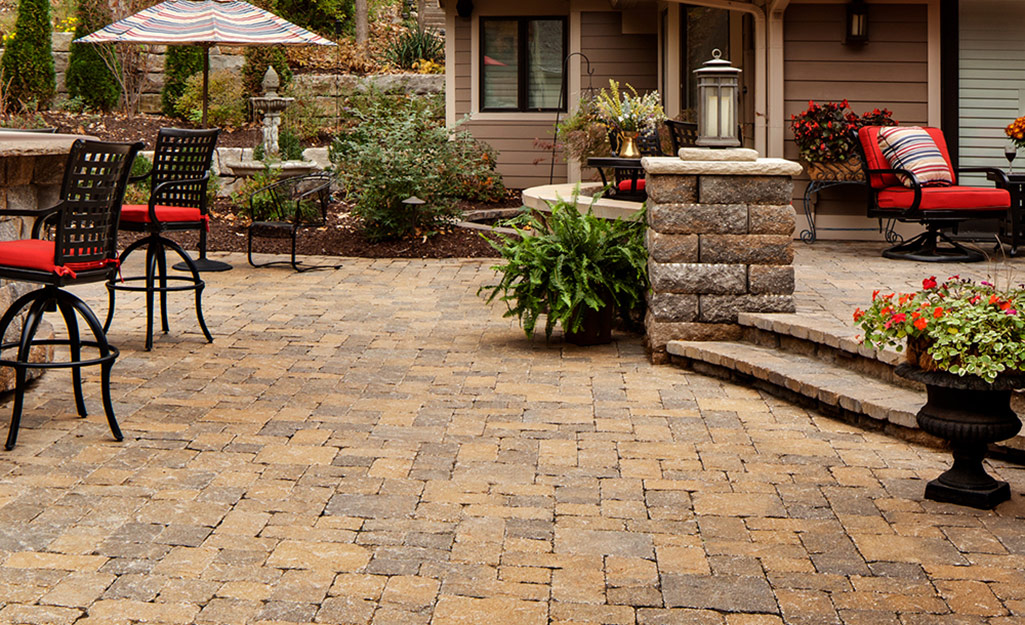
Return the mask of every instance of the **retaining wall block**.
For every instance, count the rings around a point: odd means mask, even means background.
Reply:
[[[713,204],[736,203],[780,205],[789,204],[792,198],[793,183],[791,178],[786,176],[738,176],[700,175],[698,182],[699,196],[698,201],[703,204]]]
[[[749,264],[768,264],[779,265],[793,263],[792,237],[784,235],[731,235],[709,234],[699,236],[699,262],[706,263]]]

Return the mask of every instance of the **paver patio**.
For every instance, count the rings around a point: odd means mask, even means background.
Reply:
[[[142,299],[121,296],[110,339],[123,350],[113,375],[115,400],[126,441],[113,443],[101,414],[95,372],[86,372],[90,418],[78,420],[66,374],[50,373],[29,392],[19,445],[0,457],[0,623],[163,623],[584,624],[699,625],[1025,623],[1025,468],[993,461],[991,471],[1012,483],[1014,499],[987,513],[922,500],[923,483],[947,466],[947,454],[846,425],[740,386],[648,363],[639,337],[621,335],[612,346],[583,348],[525,340],[517,325],[474,294],[492,277],[491,260],[345,260],[342,270],[305,273],[247,267],[241,255],[229,255],[234,271],[207,275],[205,311],[216,342],[203,342],[187,297],[172,297],[172,332],[143,353]],[[878,259],[875,246],[819,244],[797,247],[800,305],[848,313],[883,277],[915,285],[923,274],[950,270]],[[77,290],[102,313],[106,296],[101,286]]]

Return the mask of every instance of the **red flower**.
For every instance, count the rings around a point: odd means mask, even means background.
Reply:
[[[989,301],[988,303],[992,305],[993,304],[997,304],[999,303],[999,299],[995,294],[990,296]]]
[[[874,290],[872,294],[872,301],[875,301],[878,296],[880,292],[880,290]]]
[[[923,318],[919,318],[915,320],[914,325],[918,330],[925,330],[929,323]]]
[[[932,276],[922,281],[923,288],[928,290],[929,289],[934,289],[937,285],[936,276]]]
[[[859,308],[856,308],[856,309],[853,316],[855,322],[859,322],[864,316],[865,314],[866,313]]]
[[[902,313],[898,313],[893,316],[891,320],[895,323],[902,323],[906,321],[906,314]]]
[[[934,318],[939,319],[943,316],[945,312],[944,308],[940,307],[936,307],[933,312],[933,314]]]

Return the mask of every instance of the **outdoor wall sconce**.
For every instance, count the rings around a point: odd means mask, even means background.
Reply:
[[[472,16],[474,6],[472,0],[458,0],[456,7],[457,13],[459,17],[464,18],[468,18]]]
[[[868,42],[868,6],[865,0],[853,0],[846,5],[846,16],[844,44],[864,44]]]
[[[739,109],[739,75],[742,70],[731,65],[729,61],[721,59],[721,50],[715,49],[712,53],[713,58],[694,71],[697,78],[697,103],[698,135],[696,145],[706,147],[737,147],[742,144],[737,134],[737,113]]]

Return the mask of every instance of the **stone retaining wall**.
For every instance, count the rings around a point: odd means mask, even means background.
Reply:
[[[327,119],[335,117],[346,96],[373,87],[386,93],[406,93],[420,95],[444,92],[444,74],[383,74],[364,77],[344,74],[334,75],[300,74],[296,76],[297,84],[315,95]],[[153,45],[146,59],[147,81],[140,99],[140,111],[144,113],[157,113],[161,111],[160,92],[164,84],[164,71],[166,46]],[[67,98],[65,79],[73,33],[55,32],[52,37],[54,58],[57,75],[57,90],[60,97]],[[210,71],[229,70],[240,73],[245,60],[239,48],[225,48],[222,52],[216,45],[210,52]]]
[[[800,165],[777,159],[758,159],[754,150],[711,150],[691,149],[680,152],[687,158],[647,158],[642,161],[647,173],[649,275],[651,282],[645,323],[648,343],[655,359],[660,359],[669,340],[733,340],[741,337],[737,317],[741,312],[794,312],[794,280],[792,240],[796,214],[791,204],[792,176],[801,173]]]

